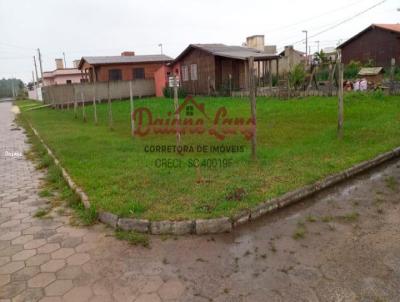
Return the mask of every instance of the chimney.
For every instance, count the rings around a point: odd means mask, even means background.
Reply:
[[[56,69],[64,69],[64,64],[63,59],[57,58],[59,59],[55,59],[56,65]]]
[[[264,35],[252,35],[254,36],[247,37],[246,40],[247,47],[256,49],[262,52],[264,51]]]
[[[121,56],[135,56],[135,52],[133,51],[123,51],[121,54]]]
[[[78,68],[80,61],[81,60],[74,60],[73,62],[73,66],[74,68]]]

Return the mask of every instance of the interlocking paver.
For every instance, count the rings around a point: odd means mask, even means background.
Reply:
[[[51,254],[51,257],[54,259],[65,259],[74,254],[74,249],[70,248],[61,248]]]
[[[38,266],[50,260],[50,255],[48,254],[39,254],[32,257],[25,261],[26,265],[29,266]]]
[[[63,300],[66,302],[82,302],[87,301],[91,298],[93,294],[91,288],[86,286],[82,287],[76,287],[72,289],[63,296]]]
[[[70,265],[81,265],[85,263],[90,260],[90,258],[89,254],[85,253],[76,253],[67,258],[67,263]]]
[[[55,260],[53,259],[41,265],[40,268],[42,272],[56,272],[62,269],[66,264],[65,265],[65,260]]]
[[[21,235],[23,236],[16,237],[16,238],[12,240],[11,244],[24,244],[32,240],[33,240],[33,235]]]
[[[60,248],[60,244],[56,243],[48,243],[44,245],[37,249],[37,251],[39,254],[44,253],[51,253],[55,251]]]
[[[0,267],[0,274],[10,274],[15,272],[23,268],[25,265],[23,261],[14,261]]]
[[[21,260],[25,260],[33,256],[37,253],[35,249],[26,249],[19,252],[12,256],[12,260],[15,261]]]
[[[44,239],[34,239],[24,244],[24,249],[35,249],[40,247],[46,244],[46,240]]]
[[[33,266],[29,267],[25,267],[18,271],[12,274],[12,280],[15,281],[26,281],[30,279],[39,273],[40,273],[40,270],[38,266]]]
[[[26,289],[26,283],[23,281],[13,281],[15,282],[11,282],[1,287],[0,288],[0,296],[1,298],[10,299],[15,297]]]
[[[38,288],[43,288],[50,284],[51,283],[56,279],[55,275],[52,273],[40,273],[28,281],[28,285],[29,287]]]
[[[61,296],[63,295],[70,290],[73,286],[73,284],[71,280],[56,280],[45,288],[45,294],[48,296]]]
[[[7,275],[0,275],[0,287],[5,285],[10,282],[11,278],[9,274],[5,274]]]

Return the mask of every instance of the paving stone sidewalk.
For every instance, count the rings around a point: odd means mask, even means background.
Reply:
[[[28,149],[23,131],[13,124],[12,103],[0,103],[0,210],[0,301],[134,301],[138,302],[169,301],[332,301],[400,301],[400,162],[395,162],[294,206],[237,229],[233,233],[213,236],[160,237],[151,236],[151,249],[129,245],[112,237],[112,231],[101,224],[88,228],[79,228],[69,225],[69,217],[54,214],[52,219],[40,219],[32,217],[37,209],[46,205],[47,200],[38,196],[43,173],[36,170],[31,162],[18,155]]]

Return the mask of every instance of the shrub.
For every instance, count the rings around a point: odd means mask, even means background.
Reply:
[[[356,78],[358,73],[360,70],[362,66],[361,62],[352,60],[350,63],[345,66],[344,71],[344,78],[347,79],[352,79]]]
[[[163,93],[164,97],[169,98],[173,98],[174,94],[173,89],[173,87],[169,87],[167,86],[163,88]],[[184,98],[188,95],[187,94],[182,87],[178,87],[178,98]]]
[[[295,88],[296,90],[299,88],[303,87],[304,85],[306,74],[303,64],[297,64],[291,72],[290,70],[289,76],[289,80],[290,86]]]

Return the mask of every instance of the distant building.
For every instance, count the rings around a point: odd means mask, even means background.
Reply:
[[[80,83],[81,81],[81,73],[79,69],[75,68],[66,68],[64,67],[64,63],[62,59],[55,59],[56,65],[56,69],[52,71],[49,71],[43,72],[43,86],[58,85],[65,84]]]
[[[294,49],[295,48],[291,45],[287,45],[289,46],[285,46],[283,51],[279,53],[280,58],[279,61],[279,74],[286,74],[292,70],[295,66],[301,63],[305,63],[306,59],[305,53],[301,51]],[[274,65],[272,69],[273,71],[274,69]]]
[[[337,49],[334,47],[327,47],[322,50],[325,54],[328,61],[333,62],[335,62],[337,58]]]
[[[98,82],[141,79],[154,79],[154,73],[162,66],[173,61],[171,57],[164,55],[135,55],[135,52],[125,51],[119,56],[86,56],[81,59],[78,67],[82,74],[82,79],[85,81],[93,82],[100,81]]]
[[[341,49],[342,55],[342,62],[346,64],[353,60],[365,63],[372,60],[374,65],[377,66],[389,67],[391,63],[391,59],[395,58],[396,62],[400,62],[400,24],[373,24],[368,27],[348,40],[341,44],[338,48]]]

